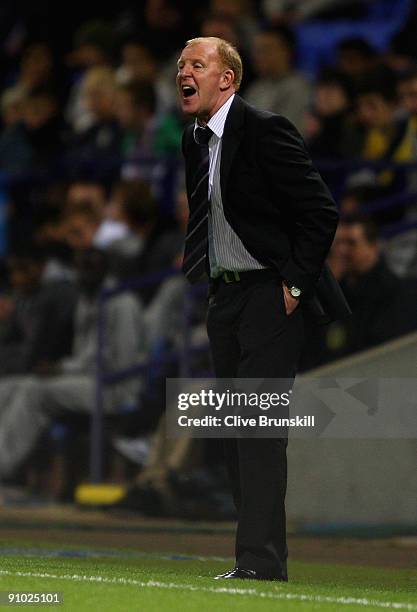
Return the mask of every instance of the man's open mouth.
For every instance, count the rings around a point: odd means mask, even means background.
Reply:
[[[184,98],[187,98],[193,96],[195,93],[196,95],[196,90],[193,86],[187,85],[183,85],[181,89],[182,89],[182,91]]]

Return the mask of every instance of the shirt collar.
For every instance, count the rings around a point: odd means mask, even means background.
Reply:
[[[207,124],[207,125],[213,132],[218,138],[222,138],[225,124],[227,116],[234,98],[236,94],[232,94],[226,101],[219,109],[210,119]],[[196,118],[194,129],[199,125]]]

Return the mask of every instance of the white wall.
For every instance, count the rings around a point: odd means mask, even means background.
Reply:
[[[417,524],[417,440],[412,439],[366,440],[346,440],[324,439],[309,440],[291,439],[288,450],[289,462],[287,509],[289,521],[324,523],[398,523]],[[354,357],[345,359],[335,364],[309,372],[308,377],[392,377],[417,378],[417,333],[403,338],[383,345]]]

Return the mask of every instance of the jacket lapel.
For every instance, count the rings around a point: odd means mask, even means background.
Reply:
[[[236,94],[226,119],[222,141],[220,172],[220,181],[223,205],[225,204],[225,198],[226,188],[231,167],[233,160],[243,136],[244,131],[243,128],[244,124],[245,102]]]

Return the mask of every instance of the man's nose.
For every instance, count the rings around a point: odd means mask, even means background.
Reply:
[[[188,76],[190,76],[192,71],[191,70],[191,66],[189,65],[184,65],[183,67],[179,69],[179,76],[183,77]]]

